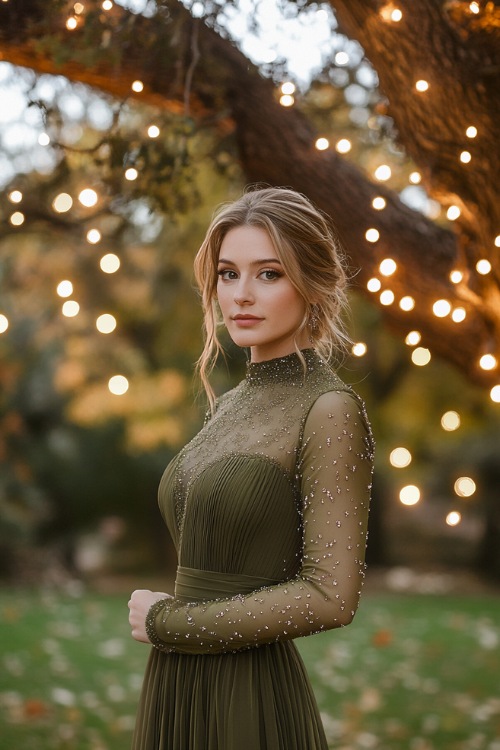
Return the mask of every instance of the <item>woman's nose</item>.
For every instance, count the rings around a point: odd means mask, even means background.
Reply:
[[[235,289],[234,294],[234,299],[236,304],[240,305],[245,304],[249,304],[253,303],[254,299],[252,291],[249,284],[243,280],[241,278]]]

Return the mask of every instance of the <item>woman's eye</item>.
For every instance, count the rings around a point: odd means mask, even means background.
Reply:
[[[222,269],[217,272],[219,277],[223,280],[232,280],[236,278],[237,278],[237,276],[236,272],[230,269]]]
[[[278,271],[271,269],[267,269],[263,271],[262,270],[261,275],[265,280],[270,281],[274,280],[280,277],[281,275]]]

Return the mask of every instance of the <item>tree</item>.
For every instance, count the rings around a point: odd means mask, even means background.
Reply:
[[[286,110],[278,103],[274,81],[263,77],[227,37],[217,22],[218,7],[207,4],[207,19],[193,18],[185,7],[172,0],[157,2],[155,14],[149,18],[132,14],[115,5],[106,12],[98,2],[88,2],[76,16],[64,3],[25,0],[0,5],[0,40],[3,59],[42,72],[57,73],[98,88],[120,98],[136,95],[141,102],[189,117],[197,129],[215,127],[223,138],[230,130],[238,148],[239,161],[247,180],[289,185],[304,192],[336,220],[354,267],[360,269],[357,280],[362,290],[370,277],[378,276],[380,259],[391,256],[399,266],[389,284],[397,299],[411,295],[416,307],[407,313],[394,303],[383,308],[383,316],[396,330],[420,329],[424,344],[459,367],[474,381],[490,386],[498,382],[498,366],[483,370],[478,363],[483,354],[498,355],[500,332],[499,259],[499,208],[495,183],[499,172],[499,54],[498,34],[500,10],[491,2],[417,0],[405,9],[401,19],[397,7],[374,0],[331,0],[340,28],[361,43],[378,74],[399,139],[419,167],[429,194],[459,213],[452,232],[403,205],[391,191],[374,184],[352,164],[330,150],[319,153],[314,147],[316,131],[297,106]],[[467,318],[461,323],[433,314],[433,303],[440,299],[465,310]],[[373,245],[364,238],[367,228],[376,228],[380,236]],[[380,195],[387,201],[383,211],[374,210],[370,201]],[[139,78],[145,86],[135,95],[130,85]],[[477,273],[476,264],[481,260],[490,273]],[[459,271],[457,284],[449,279],[452,270]]]

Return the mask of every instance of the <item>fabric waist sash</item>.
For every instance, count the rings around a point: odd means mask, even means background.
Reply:
[[[208,600],[218,598],[228,598],[239,594],[246,595],[257,589],[283,582],[278,580],[240,574],[226,573],[215,571],[210,571],[178,566],[175,584],[175,598],[183,602],[190,602]]]

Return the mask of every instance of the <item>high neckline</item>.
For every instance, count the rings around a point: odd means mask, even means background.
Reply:
[[[304,367],[297,353],[293,352],[282,357],[256,362],[249,362],[247,365],[246,381],[252,385],[261,385],[280,382],[303,384],[304,380],[304,375],[320,366],[325,364],[316,351],[312,348],[300,350],[306,364],[306,373],[304,373]]]

